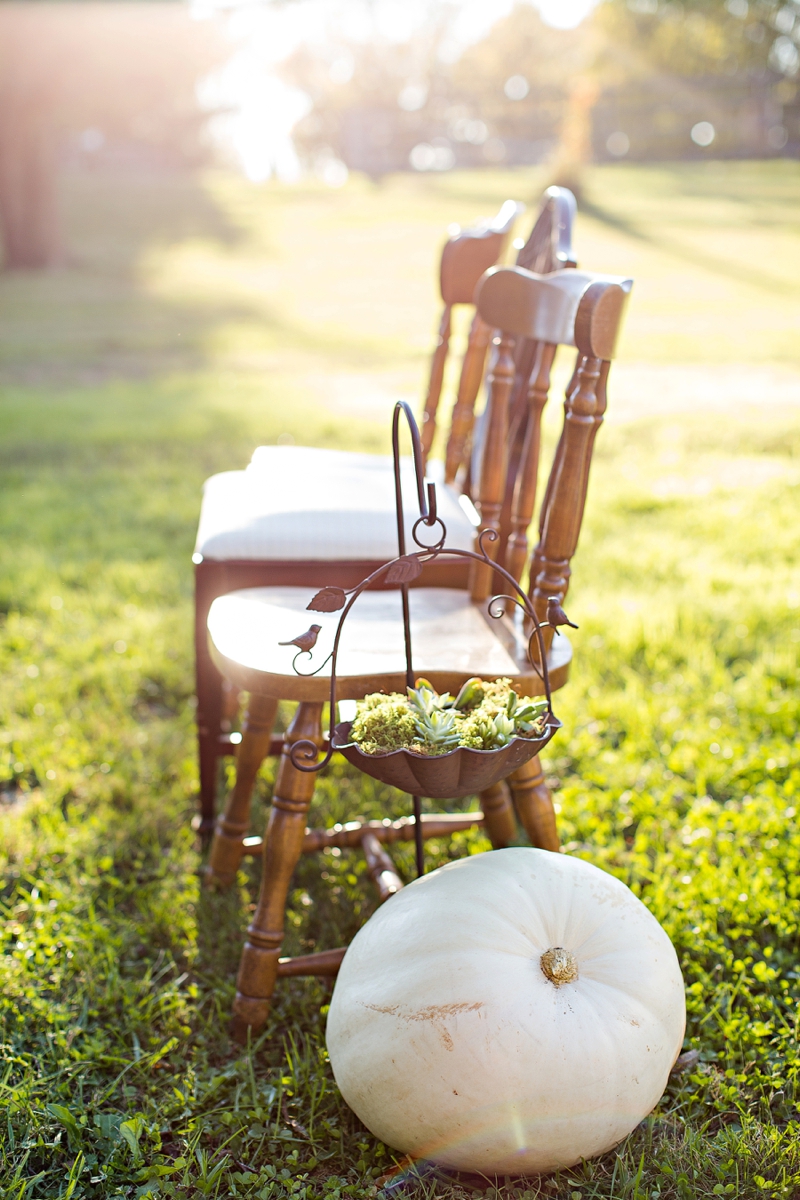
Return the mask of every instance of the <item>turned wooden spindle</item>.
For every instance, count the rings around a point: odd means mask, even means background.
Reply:
[[[557,346],[547,343],[539,343],[537,361],[527,394],[528,411],[524,439],[515,481],[510,520],[510,530],[505,555],[505,566],[517,581],[521,580],[529,552],[527,530],[531,522],[536,498],[541,442],[541,423],[543,410],[548,398],[551,370]]]
[[[439,326],[437,343],[432,357],[428,388],[424,406],[421,436],[423,455],[426,460],[432,447],[436,429],[436,418],[443,384],[444,374],[450,342],[452,305],[448,303],[444,307]]]
[[[476,313],[471,324],[468,342],[462,365],[456,402],[451,419],[451,428],[446,448],[445,465],[445,482],[453,483],[469,452],[474,421],[474,410],[486,362],[487,353],[492,337],[492,329]]]
[[[562,426],[542,499],[540,503],[538,528],[539,532],[539,540],[541,540],[543,517],[550,505],[550,498],[555,479],[559,476],[557,467],[563,457],[564,449],[564,426],[562,421]],[[565,411],[578,386],[578,376],[584,355],[577,354],[570,379],[565,389]],[[529,574],[532,588],[534,577],[533,562]]]
[[[227,799],[224,811],[217,821],[205,876],[206,885],[218,887],[229,886],[235,879],[244,851],[243,840],[249,831],[252,796],[256,778],[261,764],[269,751],[272,731],[279,701],[275,698],[251,693],[243,725],[242,740],[237,751],[235,784]]]
[[[583,515],[594,440],[605,411],[605,382],[609,365],[597,358],[584,355],[579,362],[575,386],[566,399],[563,431],[555,457],[540,518],[540,538],[532,559],[530,589],[532,602],[538,618],[545,620],[548,598],[555,595],[562,603],[568,589],[571,559],[576,549]],[[553,630],[545,629],[545,642],[548,647],[552,640]]]
[[[578,350],[576,369],[567,391],[564,422],[540,515],[539,542],[533,556],[530,574],[530,594],[537,615],[541,620],[546,614],[548,596],[556,596],[562,603],[568,589],[571,559],[576,549],[585,506],[594,441],[605,412],[607,379],[631,285],[630,279],[619,282],[598,281],[590,284],[581,299],[575,319],[574,340]],[[545,633],[546,646],[550,645],[554,633],[548,629]]]
[[[545,781],[538,754],[511,775],[508,781],[519,819],[533,846],[551,851],[558,851],[560,845],[553,802]]]
[[[255,913],[248,929],[237,980],[237,991],[233,1008],[232,1035],[238,1039],[246,1038],[248,1026],[257,1032],[266,1022],[278,972],[278,962],[284,934],[285,906],[292,874],[302,851],[307,816],[315,785],[315,773],[298,770],[292,763],[289,753],[292,744],[306,738],[318,746],[322,743],[321,720],[323,703],[304,701],[299,704],[288,731],[275,786],[270,815],[264,842],[262,882]]]
[[[503,334],[494,339],[497,353],[487,380],[488,390],[487,411],[485,417],[485,434],[477,499],[481,522],[478,537],[485,529],[494,530],[498,536],[493,540],[484,537],[483,546],[491,559],[498,556],[501,514],[504,495],[507,457],[509,398],[514,379],[513,340],[509,335]],[[479,602],[488,598],[492,589],[492,570],[485,564],[473,563],[471,573],[471,593],[473,601]]]
[[[514,809],[509,788],[503,780],[480,793],[484,817],[483,823],[494,849],[500,849],[509,846],[516,837],[517,830]]]

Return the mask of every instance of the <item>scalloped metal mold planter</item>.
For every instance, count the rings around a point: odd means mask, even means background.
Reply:
[[[527,762],[543,749],[561,726],[561,722],[550,712],[546,719],[546,731],[541,738],[514,738],[507,746],[493,750],[476,750],[460,747],[441,755],[427,756],[404,749],[381,755],[369,755],[350,740],[351,721],[336,725],[330,745],[362,772],[412,795],[421,795],[433,799],[457,799],[482,791],[503,779]]]

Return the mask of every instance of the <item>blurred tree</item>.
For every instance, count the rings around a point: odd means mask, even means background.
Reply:
[[[596,26],[602,35],[595,69],[603,84],[603,98],[593,114],[595,152],[600,154],[669,157],[703,153],[698,148],[713,144],[716,154],[733,155],[781,152],[788,142],[791,153],[798,145],[797,77],[800,72],[800,0],[603,0],[596,12]]]
[[[332,154],[375,175],[407,166],[415,145],[431,168],[503,161],[535,161],[545,156],[557,140],[572,76],[581,70],[585,56],[586,29],[564,31],[545,26],[531,2],[519,3],[493,26],[485,38],[454,57],[454,27],[459,12],[454,4],[431,0],[427,20],[407,43],[391,44],[376,38],[360,44],[327,40],[323,45],[303,48],[284,68],[284,74],[311,96],[313,109],[294,131],[298,145],[311,160]]]
[[[524,138],[541,123],[543,115],[557,125],[563,115],[563,105],[572,79],[585,68],[587,25],[570,31],[547,26],[531,4],[517,4],[510,14],[498,21],[481,41],[467,48],[450,70],[451,92],[453,99],[470,106],[490,127],[493,134],[503,139]]]
[[[588,74],[594,55],[594,38],[590,21],[573,30],[562,30],[546,25],[531,4],[517,5],[508,16],[499,21],[482,41],[467,49],[452,69],[453,85],[464,102],[477,106],[493,137],[487,145],[489,161],[504,157],[510,161],[549,161],[551,181],[580,193],[582,166],[589,156],[588,119],[597,88]]]
[[[800,0],[604,0],[597,14],[598,23],[608,36],[608,63],[615,61],[621,70],[643,73],[654,67],[678,76],[693,77],[762,73],[768,70],[792,78],[800,72]]]
[[[361,43],[337,39],[335,35],[297,51],[283,67],[282,75],[309,95],[313,107],[294,129],[295,144],[308,161],[320,163],[333,156],[376,177],[400,166],[407,166],[409,151],[447,106],[447,85],[445,65],[441,60],[441,49],[449,37],[455,12],[453,5],[431,0],[427,18],[407,43],[388,42],[378,36]]]
[[[127,138],[169,151],[175,159],[191,159],[198,156],[203,119],[196,98],[196,82],[220,57],[223,49],[218,27],[213,21],[193,22],[186,6],[171,4],[1,2],[0,7],[0,227],[6,268],[40,268],[56,264],[63,256],[57,209],[56,174],[58,152],[65,136],[89,129],[94,138]]]

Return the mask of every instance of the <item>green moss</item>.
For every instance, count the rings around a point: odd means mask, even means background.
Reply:
[[[405,696],[399,693],[382,694],[376,693],[367,696],[359,704],[356,718],[351,728],[351,737],[367,754],[383,754],[411,746],[416,734],[416,723]]]

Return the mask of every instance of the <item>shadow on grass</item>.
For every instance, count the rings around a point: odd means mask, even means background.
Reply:
[[[796,295],[796,288],[782,279],[767,274],[761,269],[750,269],[745,263],[718,257],[705,251],[684,245],[663,232],[652,233],[633,220],[618,213],[614,213],[583,196],[580,202],[580,211],[609,227],[636,241],[646,244],[689,265],[701,267],[717,275],[754,287],[771,294],[777,293],[788,296]]]
[[[294,317],[265,288],[253,287],[252,272],[263,272],[280,256],[269,206],[280,212],[282,205],[266,195],[260,207],[250,194],[220,194],[201,177],[188,174],[128,176],[101,173],[72,175],[63,181],[63,208],[69,251],[67,267],[53,272],[17,272],[0,275],[0,384],[95,387],[119,379],[146,379],[176,371],[198,371],[229,359],[235,369],[265,374],[274,366],[275,355],[290,351],[335,360],[356,368],[386,364],[386,345],[356,329],[320,333]]]

